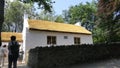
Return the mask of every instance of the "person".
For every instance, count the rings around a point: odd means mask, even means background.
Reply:
[[[3,65],[4,67],[4,63],[7,56],[8,51],[6,47],[8,45],[3,45],[4,55],[3,61]]]
[[[3,66],[3,62],[4,56],[4,50],[2,46],[0,44],[0,68],[4,67]]]
[[[24,53],[23,49],[20,49],[19,56],[19,58],[18,58],[21,63],[22,63],[23,59],[23,55]]]
[[[17,62],[19,55],[19,49],[20,45],[19,44],[16,40],[16,36],[11,36],[11,40],[8,44],[8,52],[9,50],[8,57],[8,68],[12,68],[13,65],[13,68],[17,68]]]

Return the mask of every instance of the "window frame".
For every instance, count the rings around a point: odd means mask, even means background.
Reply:
[[[80,37],[74,37],[74,44],[77,45],[81,44],[81,40]]]
[[[55,36],[47,36],[47,45],[56,45],[57,41],[56,39],[58,38]]]

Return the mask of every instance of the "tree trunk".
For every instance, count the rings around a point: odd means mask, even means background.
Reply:
[[[4,21],[4,0],[0,0],[0,45],[2,45],[1,36],[2,29],[2,25]]]

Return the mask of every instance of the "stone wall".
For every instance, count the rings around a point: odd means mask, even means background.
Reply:
[[[28,62],[28,66],[32,68],[51,68],[61,66],[73,65],[78,64],[89,62],[91,62],[107,59],[113,58],[117,58],[120,57],[120,44],[118,43],[113,43],[111,44],[103,44],[87,45],[78,45],[64,46],[48,47],[37,47],[33,49],[32,48],[29,52]]]

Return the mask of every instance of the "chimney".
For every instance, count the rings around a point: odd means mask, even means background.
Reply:
[[[78,22],[73,25],[80,26],[81,26],[81,22]]]

